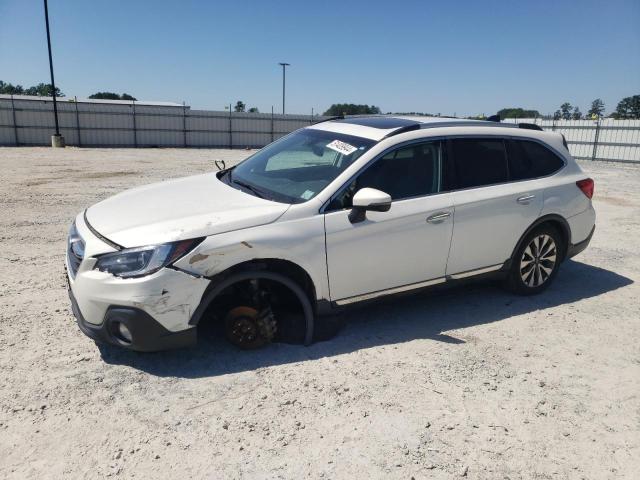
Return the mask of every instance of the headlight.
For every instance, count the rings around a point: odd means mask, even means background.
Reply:
[[[79,234],[76,227],[75,220],[71,226],[69,232],[67,240],[68,251],[69,249],[78,259],[83,259],[85,246],[82,238]]]
[[[124,249],[117,252],[100,255],[94,267],[94,269],[109,273],[115,276],[123,278],[129,278],[145,276],[156,272],[162,268],[173,263],[190,251],[204,239],[202,237],[197,239],[187,240],[157,245]]]

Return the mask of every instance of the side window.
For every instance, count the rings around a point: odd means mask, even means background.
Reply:
[[[395,150],[380,158],[362,172],[358,176],[343,192],[330,203],[328,211],[351,207],[351,198],[360,188],[374,188],[389,194],[395,200],[427,195],[438,192],[440,188],[441,145],[439,141],[412,145]]]
[[[451,189],[461,189],[501,183],[508,181],[509,177],[504,141],[496,138],[458,138],[450,140],[453,160],[454,181],[448,180],[446,185]]]
[[[521,180],[537,178],[549,175],[559,170],[565,164],[557,155],[547,148],[536,142],[524,140],[516,140],[512,139],[507,142],[510,175],[512,180]]]

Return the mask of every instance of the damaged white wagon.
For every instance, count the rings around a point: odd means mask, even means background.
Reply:
[[[72,310],[83,333],[96,340],[143,352],[194,345],[200,325],[213,324],[238,348],[257,348],[274,341],[310,343],[324,331],[329,318],[349,305],[475,277],[501,278],[510,290],[523,295],[540,293],[552,283],[563,261],[585,249],[594,233],[595,215],[591,200],[594,185],[570,156],[563,136],[531,125],[435,118],[376,116],[333,119],[293,132],[262,149],[238,165],[222,171],[163,182],[126,191],[92,206],[77,216],[69,232],[66,264]]]

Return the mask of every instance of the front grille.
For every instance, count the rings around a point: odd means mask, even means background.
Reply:
[[[75,278],[77,272],[84,257],[85,243],[78,233],[75,227],[75,224],[73,224],[69,233],[67,244],[67,259],[68,267],[70,272],[71,278]]]

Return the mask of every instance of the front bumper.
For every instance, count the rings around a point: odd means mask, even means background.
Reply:
[[[76,233],[84,243],[84,254],[75,263],[71,262],[69,247],[66,255],[67,279],[72,307],[80,329],[87,335],[95,340],[141,351],[151,351],[182,347],[196,343],[196,330],[188,323],[210,281],[168,267],[144,277],[124,279],[94,269],[97,256],[117,250],[94,233],[80,214],[76,218]],[[117,332],[118,323],[124,324],[131,333],[132,341],[127,343]]]
[[[195,345],[197,338],[197,332],[195,327],[176,332],[169,331],[147,313],[142,310],[131,307],[110,306],[107,310],[103,320],[100,324],[89,323],[84,318],[70,287],[68,291],[73,313],[80,329],[83,333],[95,341],[119,346],[136,351],[148,352],[181,348]],[[124,324],[131,334],[131,341],[127,341],[118,334],[118,323]]]

